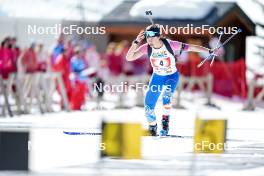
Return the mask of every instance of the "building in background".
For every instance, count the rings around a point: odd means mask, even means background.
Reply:
[[[224,59],[228,61],[233,61],[242,57],[245,58],[246,37],[248,36],[255,35],[255,30],[256,26],[252,20],[248,17],[236,2],[190,1],[181,0],[175,1],[168,0],[161,2],[155,1],[151,4],[148,4],[147,1],[136,1],[128,0],[123,2],[115,8],[109,13],[104,16],[100,23],[101,26],[106,26],[110,41],[120,41],[126,39],[132,41],[140,31],[150,24],[149,20],[145,15],[145,10],[152,9],[154,22],[164,26],[168,25],[170,27],[184,27],[192,24],[195,27],[200,27],[203,25],[207,25],[211,27],[236,27],[241,28],[243,32],[239,35],[241,36],[235,38],[225,46],[225,50],[226,50]],[[192,33],[190,34],[169,34],[168,37],[177,40],[195,44],[201,44],[208,47],[209,40],[214,36],[207,31],[202,35]],[[223,40],[227,39],[228,35],[224,35],[222,39]],[[171,13],[172,9],[174,13]]]

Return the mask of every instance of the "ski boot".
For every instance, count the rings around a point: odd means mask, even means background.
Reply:
[[[149,132],[151,136],[157,136],[157,124],[155,125],[149,125]]]
[[[160,136],[167,136],[168,135],[169,127],[169,116],[167,115],[163,115],[162,118],[162,130],[160,132]]]

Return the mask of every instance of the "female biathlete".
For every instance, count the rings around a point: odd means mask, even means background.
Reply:
[[[211,53],[215,51],[201,46],[193,45],[167,39],[160,36],[160,28],[158,24],[154,24],[147,27],[145,31],[141,31],[133,42],[127,54],[126,59],[128,61],[133,61],[139,58],[144,55],[148,55],[150,61],[153,68],[153,73],[149,83],[148,91],[146,93],[145,100],[144,104],[145,114],[149,123],[149,131],[152,136],[157,136],[157,126],[156,117],[154,111],[158,99],[162,92],[163,111],[160,135],[164,136],[168,135],[169,127],[169,123],[171,104],[171,98],[177,86],[179,79],[179,72],[177,71],[175,58],[173,53],[176,51],[182,52],[183,51],[189,51]],[[140,45],[144,38],[146,38],[147,43]]]

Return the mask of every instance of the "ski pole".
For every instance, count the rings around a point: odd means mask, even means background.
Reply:
[[[154,23],[151,17],[152,15],[152,11],[150,10],[149,10],[145,11],[145,13],[146,15],[150,21],[153,26],[154,24]]]
[[[220,44],[221,38],[223,34],[223,32],[221,32],[219,37],[218,40],[216,47],[217,45],[217,48]],[[214,61],[215,57],[215,55],[213,55],[212,60],[210,64],[210,68],[211,67]]]
[[[213,53],[212,53],[208,56],[200,63],[197,65],[198,68],[202,66],[206,60],[208,60],[211,56],[212,58],[212,60],[210,64],[211,67],[214,61],[214,59],[216,55],[215,53],[219,50],[218,49],[222,47],[226,44],[236,35],[241,32],[243,31],[240,29],[238,29],[236,33],[233,34],[222,43],[224,44],[219,44],[222,36],[223,34],[221,31],[220,36],[221,37],[219,37],[217,46],[214,51]]]

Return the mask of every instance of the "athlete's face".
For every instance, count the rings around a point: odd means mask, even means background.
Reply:
[[[159,44],[160,37],[154,36],[156,37],[148,37],[146,38],[147,42],[151,47],[155,46]]]

